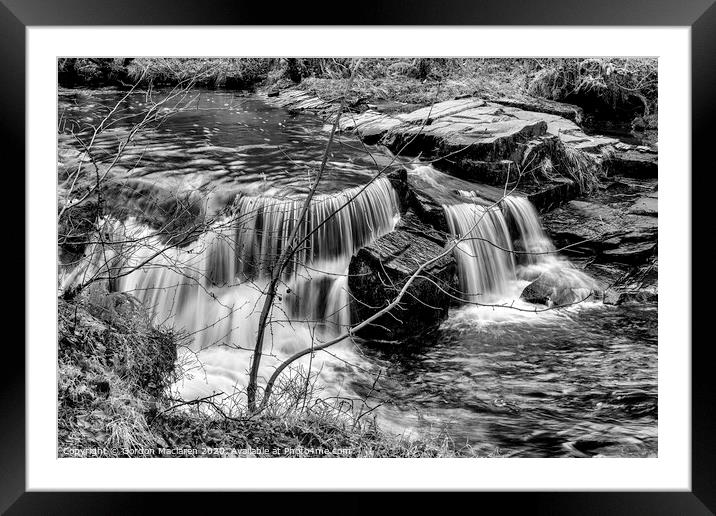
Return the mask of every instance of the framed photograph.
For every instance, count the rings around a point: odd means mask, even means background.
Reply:
[[[706,169],[712,127],[716,10],[711,1],[604,2],[577,8],[568,1],[410,4],[388,2],[339,13],[334,6],[283,7],[232,2],[54,2],[1,0],[3,140],[12,164],[10,199],[24,198],[25,244],[25,349],[11,349],[4,381],[1,508],[9,513],[141,512],[157,492],[181,492],[350,491],[338,502],[362,513],[368,506],[362,491],[464,491],[513,509],[552,514],[711,514],[716,510],[710,346],[692,336],[692,249],[693,200],[692,169]],[[173,497],[180,510],[189,508],[184,497]]]

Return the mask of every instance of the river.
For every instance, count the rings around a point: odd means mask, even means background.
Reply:
[[[397,349],[359,340],[344,343],[322,362],[321,380],[330,396],[370,396],[370,406],[381,405],[367,417],[376,417],[381,426],[406,435],[446,434],[456,448],[470,446],[482,455],[535,457],[654,456],[657,452],[657,305],[606,306],[594,301],[558,310],[535,312],[533,306],[518,301],[507,307],[455,306],[433,342]],[[164,187],[213,193],[229,202],[238,194],[287,200],[304,193],[322,158],[331,127],[318,117],[272,107],[256,96],[214,91],[198,91],[193,108],[170,116],[161,125],[142,132],[114,169],[117,174]],[[388,154],[377,146],[367,148],[351,134],[340,134],[332,148],[320,193],[329,197],[366,183],[376,170],[390,162]],[[192,351],[203,355],[206,373],[188,378],[180,388],[187,397],[244,384],[248,359],[236,349],[207,349],[223,334],[250,341],[251,325],[234,334],[230,325],[219,329]],[[74,145],[71,131],[99,121],[124,94],[115,90],[62,90],[59,99],[60,149]],[[366,226],[353,220],[342,221],[331,238],[351,230],[358,246],[392,229],[395,219],[387,184],[372,192],[354,218],[381,209],[366,235],[354,230]],[[295,287],[326,313],[346,303],[345,281],[312,276]],[[119,106],[126,117],[97,139],[96,148],[109,152],[146,107],[147,97],[135,93]],[[310,326],[278,329],[274,359],[284,357],[311,342]],[[257,305],[257,290],[221,284],[212,291],[213,297],[233,306]],[[210,313],[198,299],[189,319],[162,317],[178,325],[211,325],[211,319],[225,320],[224,312]],[[329,275],[340,276],[355,249],[349,247],[331,255]],[[515,298],[526,283],[515,277],[503,281]],[[147,285],[145,276],[123,283],[129,292]],[[252,319],[254,312],[241,308],[246,320]],[[335,298],[335,305],[324,306],[326,297]],[[266,373],[278,362],[266,361]]]

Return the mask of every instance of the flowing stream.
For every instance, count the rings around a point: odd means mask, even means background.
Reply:
[[[303,197],[320,162],[330,129],[317,117],[270,107],[257,97],[201,91],[199,109],[181,112],[140,137],[119,163],[117,173],[147,184],[212,194],[222,200],[210,229],[183,247],[156,254],[166,244],[151,227],[135,219],[106,221],[113,238],[142,242],[109,258],[117,268],[142,266],[118,279],[113,288],[138,296],[156,322],[183,330],[189,337],[178,358],[187,372],[175,388],[187,399],[222,391],[226,395],[243,392],[269,272],[294,230],[307,244],[284,271],[272,314],[271,331],[267,333],[261,375],[266,379],[283,357],[339,334],[351,324],[346,273],[353,253],[393,229],[400,218],[396,194],[387,178],[367,183],[386,157],[379,148],[371,147],[372,159],[362,144],[350,135],[341,135],[329,156],[325,180],[302,225],[296,228]],[[557,254],[528,199],[512,194],[497,205],[482,201],[476,186],[454,180],[431,167],[414,167],[409,178],[441,200],[451,233],[467,237],[455,251],[464,304],[453,309],[434,344],[398,350],[350,340],[302,366],[315,368],[326,393],[369,395],[382,405],[374,413],[385,427],[413,435],[447,432],[456,446],[470,445],[486,455],[554,456],[645,455],[656,454],[656,306],[614,307],[591,301],[558,310],[542,311],[518,299],[521,291],[532,280],[546,272],[569,287],[576,300],[590,293],[594,281]],[[60,147],[71,145],[69,132],[92,120],[122,97],[117,91],[65,92],[60,96]],[[60,274],[64,286],[75,283],[109,259],[99,244],[88,250],[80,266]],[[110,150],[132,119],[128,119],[98,140],[97,148]],[[125,100],[121,109],[130,114],[140,112],[147,98],[137,94]]]

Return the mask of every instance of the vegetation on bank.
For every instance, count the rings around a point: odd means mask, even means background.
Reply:
[[[598,111],[610,107],[612,113],[626,112],[630,114],[638,114],[655,122],[655,114],[658,108],[658,79],[657,60],[653,58],[606,58],[566,59],[548,59],[531,79],[528,88],[530,94],[558,101],[573,102]]]
[[[229,414],[208,399],[203,402],[183,402],[172,397],[170,387],[180,373],[176,365],[177,347],[182,345],[183,336],[170,330],[153,326],[137,301],[129,294],[107,292],[98,284],[70,302],[59,300],[58,441],[58,456],[151,457],[174,457],[215,456],[364,457],[432,457],[477,456],[471,447],[458,448],[445,435],[426,440],[414,440],[384,432],[378,427],[372,413],[347,410],[346,405],[322,401],[316,392],[304,389],[304,379],[291,378],[278,387],[270,406],[262,412],[251,416],[246,411],[234,410]]]
[[[518,96],[527,94],[579,105],[597,116],[617,117],[627,120],[640,117],[638,129],[650,127],[657,110],[657,60],[652,58],[369,58],[362,60],[354,81],[354,101],[399,101],[414,104],[422,104],[450,99],[461,95],[492,96]],[[59,83],[63,86],[128,86],[138,81],[158,85],[172,85],[191,80],[202,87],[246,90],[258,87],[283,88],[297,85],[323,98],[333,98],[339,90],[334,82],[350,76],[351,58],[141,58],[131,59],[66,58],[58,60]]]

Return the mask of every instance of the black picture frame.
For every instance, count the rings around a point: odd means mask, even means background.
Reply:
[[[33,185],[25,185],[25,113],[26,87],[25,64],[25,30],[28,26],[61,25],[490,25],[691,26],[692,132],[692,194],[705,193],[699,173],[708,178],[712,165],[710,145],[716,136],[712,119],[716,100],[716,7],[713,0],[605,0],[583,3],[572,0],[522,0],[384,1],[357,5],[323,2],[282,4],[236,0],[126,0],[118,1],[76,0],[0,0],[0,71],[1,137],[6,173],[7,196],[21,203],[11,213],[25,213],[24,200]],[[712,367],[714,355],[709,338],[693,339],[692,352],[692,488],[690,492],[654,492],[487,493],[471,494],[470,504],[499,504],[501,511],[519,509],[538,514],[714,514],[716,510],[716,456]],[[25,352],[11,337],[5,337],[5,365],[0,392],[0,509],[10,514],[103,513],[131,514],[148,512],[155,502],[166,512],[186,512],[203,503],[180,493],[54,493],[25,492]],[[16,249],[7,262],[14,271],[25,261],[25,229],[15,222],[6,228],[6,236]],[[382,501],[367,500],[357,492],[333,496],[344,512],[364,513]],[[266,503],[265,494],[212,494],[211,505]],[[444,502],[415,492],[410,499],[424,508],[446,509]],[[283,502],[292,508],[311,507],[310,493],[295,493]],[[12,304],[26,312],[24,289],[19,285],[12,291]],[[692,235],[700,235],[696,225],[701,219],[694,207],[706,205],[692,196]],[[703,305],[694,298],[683,301],[693,307],[692,321],[699,321]],[[454,495],[449,506],[457,508],[463,495]],[[272,512],[280,510],[275,498],[271,498]],[[13,319],[8,317],[5,324],[9,332]]]

